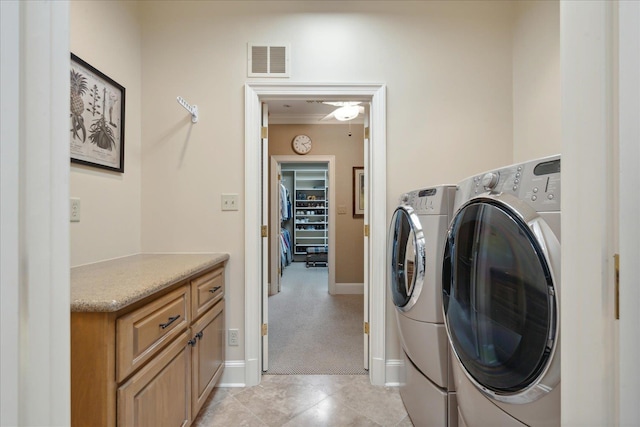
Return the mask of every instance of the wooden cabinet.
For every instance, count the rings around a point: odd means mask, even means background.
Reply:
[[[71,362],[72,426],[97,426],[182,427],[189,426],[222,375],[225,355],[224,267],[224,262],[185,279],[115,312],[71,312]]]

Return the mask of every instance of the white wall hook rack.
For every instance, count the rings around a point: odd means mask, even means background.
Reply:
[[[198,109],[197,105],[191,105],[182,98],[182,97],[178,96],[177,99],[178,103],[181,105],[191,114],[192,118],[192,123],[197,123],[198,121]]]

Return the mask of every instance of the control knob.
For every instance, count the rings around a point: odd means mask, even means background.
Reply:
[[[499,177],[498,173],[490,172],[484,175],[482,179],[482,185],[483,185],[485,189],[490,190],[494,189],[498,183]]]
[[[407,204],[409,200],[409,195],[405,193],[401,197],[401,201],[403,204]]]

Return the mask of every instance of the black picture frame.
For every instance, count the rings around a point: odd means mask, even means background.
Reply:
[[[352,180],[353,188],[352,198],[353,200],[353,218],[363,218],[364,216],[365,185],[364,174],[364,167],[353,167],[353,182]]]
[[[71,52],[70,66],[70,162],[109,170],[124,173],[125,111],[126,91],[124,87]]]

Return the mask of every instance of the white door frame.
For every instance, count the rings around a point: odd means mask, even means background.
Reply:
[[[619,2],[619,28],[617,33],[619,46],[619,79],[618,83],[619,103],[619,196],[619,225],[620,283],[619,293],[620,307],[618,354],[619,359],[618,410],[619,415],[618,426],[632,425],[640,420],[640,408],[637,403],[640,398],[640,369],[637,362],[640,355],[640,332],[637,327],[640,323],[640,290],[637,284],[637,279],[640,275],[640,267],[637,262],[640,257],[640,239],[638,227],[637,214],[640,209],[640,197],[636,188],[640,180],[640,150],[638,144],[640,137],[640,125],[637,120],[640,115],[640,6],[637,2]]]
[[[0,318],[0,425],[26,425],[69,426],[71,421],[70,377],[69,170],[69,1],[31,2],[1,1],[0,6],[0,63],[0,102],[2,121],[0,144]]]
[[[331,295],[336,294],[335,275],[335,213],[334,209],[335,205],[335,155],[308,155],[303,158],[299,156],[289,155],[272,155],[270,161],[270,198],[271,202],[270,217],[270,225],[269,229],[274,231],[270,235],[276,237],[276,231],[279,227],[278,220],[279,217],[278,212],[279,207],[278,203],[277,172],[277,165],[292,163],[326,163],[328,168],[329,190],[329,201],[328,224],[329,228],[328,245],[328,290]],[[270,238],[271,258],[269,262],[271,266],[271,282],[277,277],[279,240],[276,238]]]
[[[364,166],[369,169],[367,186],[372,189],[369,209],[369,246],[370,250],[369,275],[370,303],[369,307],[370,321],[370,365],[369,376],[373,385],[385,385],[385,375],[386,237],[387,232],[386,205],[386,86],[382,84],[336,84],[274,83],[246,83],[245,88],[245,283],[245,385],[250,386],[259,384],[261,377],[261,273],[261,192],[260,179],[261,161],[260,138],[261,102],[275,100],[307,99],[356,100],[371,102],[371,116],[369,146],[370,152],[369,164]]]
[[[268,155],[269,151],[268,132],[261,132],[261,169],[260,184],[261,188],[260,192],[261,196],[261,224],[267,227],[268,223],[269,214],[268,210],[269,180],[268,170],[269,166]],[[262,285],[261,290],[261,325],[268,325],[268,301],[269,295],[268,278],[269,258],[268,260],[269,244],[268,239],[262,238],[260,242],[263,256],[261,262],[261,272],[260,276]],[[262,358],[261,370],[266,371],[269,367],[269,334],[263,333],[261,338]],[[268,128],[268,120],[269,112],[267,103],[262,103],[261,122],[260,120],[261,128]]]
[[[562,349],[562,425],[634,425],[640,417],[640,407],[636,404],[640,398],[638,358],[640,354],[639,312],[640,292],[637,285],[640,232],[637,215],[640,199],[636,190],[640,179],[640,152],[638,148],[640,101],[640,31],[640,8],[636,2],[622,1],[563,2],[560,6],[562,81],[562,125],[563,131],[562,162],[563,185],[562,206],[562,301],[561,305]],[[612,252],[616,249],[615,231],[619,234],[620,273],[619,280],[620,321],[615,320],[615,290]],[[583,191],[588,187],[588,198]]]

